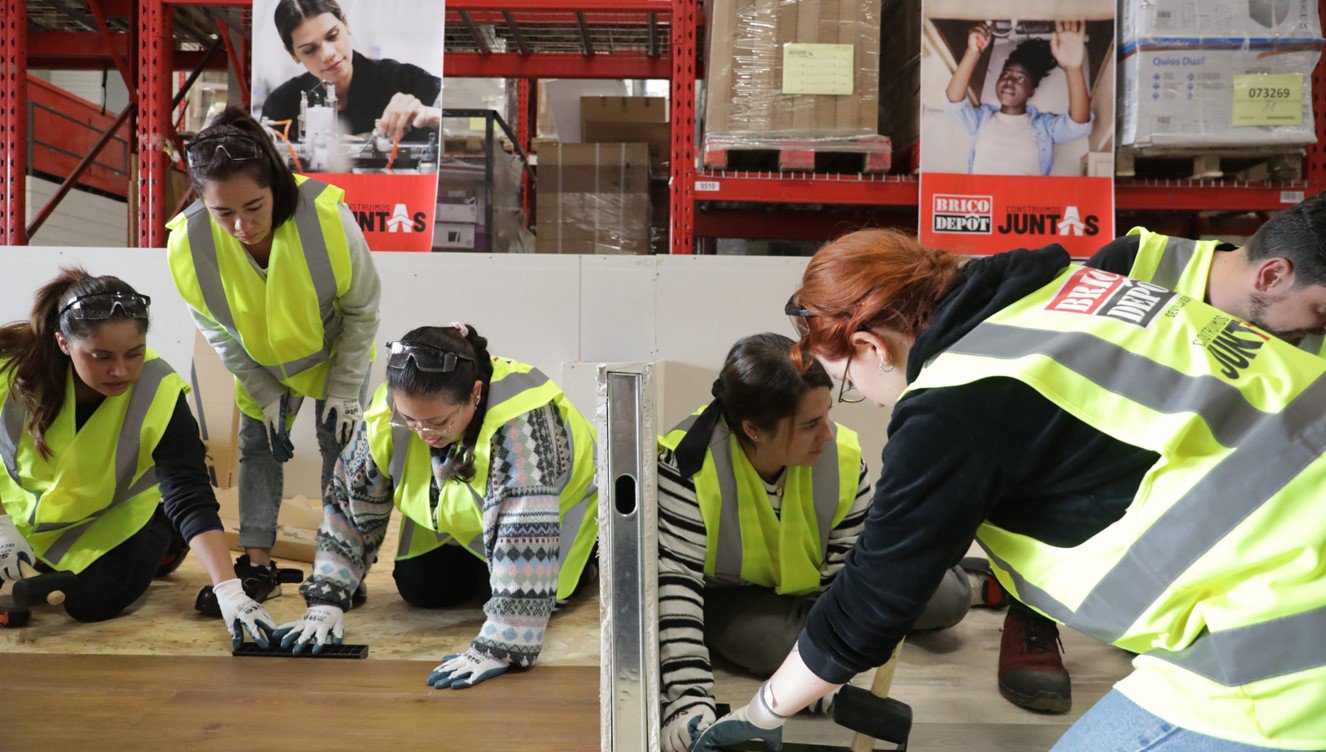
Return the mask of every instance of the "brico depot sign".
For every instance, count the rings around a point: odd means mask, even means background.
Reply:
[[[314,175],[317,179],[333,183],[345,191],[345,202],[353,214],[371,249],[375,251],[398,251],[427,252],[432,250],[432,230],[436,199],[437,175],[369,174],[338,174],[334,175]]]
[[[1024,248],[1038,248],[1054,243],[1060,244],[1076,258],[1088,258],[1114,237],[1113,183],[1110,179],[1048,176],[1042,177],[945,174],[922,174],[919,233],[924,244],[960,253],[989,254]]]

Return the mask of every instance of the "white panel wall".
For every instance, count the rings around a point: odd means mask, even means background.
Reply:
[[[30,241],[33,246],[86,246],[101,247],[124,245],[128,240],[128,209],[126,203],[74,188],[69,192]],[[30,223],[58,188],[58,183],[34,176],[27,176],[27,222]]]
[[[766,331],[792,333],[782,309],[804,270],[805,258],[431,254],[383,253],[375,258],[383,284],[382,319],[378,343],[397,338],[413,327],[463,321],[474,324],[489,340],[492,352],[530,362],[558,380],[586,416],[595,414],[594,368],[573,365],[612,361],[664,361],[659,426],[666,428],[709,400],[709,388],[730,345],[741,336]],[[27,317],[32,292],[64,264],[83,263],[91,272],[119,275],[153,298],[152,346],[180,370],[186,372],[193,343],[193,324],[170,279],[163,251],[150,249],[0,248],[0,321]],[[834,418],[862,433],[863,449],[873,473],[877,472],[889,413],[868,405],[834,405]],[[287,472],[287,493],[316,497],[318,465],[309,410],[304,410],[296,427],[297,456]],[[379,358],[370,377],[371,387],[381,383],[384,365]]]

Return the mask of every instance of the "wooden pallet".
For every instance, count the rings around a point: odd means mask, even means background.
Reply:
[[[725,145],[721,147],[705,146],[702,150],[702,163],[705,169],[725,171],[730,170],[798,172],[882,174],[890,170],[892,163],[892,141],[886,136],[878,135],[837,141],[830,141],[808,138],[768,139],[750,147]]]
[[[1159,148],[1136,149],[1122,146],[1116,154],[1116,176],[1146,179],[1182,179],[1201,180],[1234,179],[1244,182],[1259,182],[1271,180],[1302,180],[1303,150],[1290,147],[1262,147],[1195,149]]]

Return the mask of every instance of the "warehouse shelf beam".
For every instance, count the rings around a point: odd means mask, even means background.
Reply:
[[[27,128],[26,104],[27,100],[26,35],[26,0],[0,0],[0,105],[0,203],[0,245],[21,245],[26,243],[25,224],[26,218]]]

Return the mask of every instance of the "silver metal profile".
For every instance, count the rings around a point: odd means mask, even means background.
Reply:
[[[598,467],[601,579],[601,752],[659,750],[659,685],[657,623],[657,570],[656,439],[654,424],[652,366],[648,364],[616,364],[599,366],[597,425],[600,437]]]

